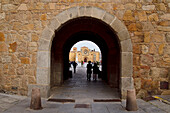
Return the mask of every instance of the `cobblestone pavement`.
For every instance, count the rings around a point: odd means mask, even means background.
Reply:
[[[54,88],[51,93],[53,95],[49,98],[66,99],[75,99],[75,102],[71,103],[71,102],[64,103],[54,102],[47,101],[47,99],[42,99],[42,105],[43,109],[41,110],[33,110],[29,108],[30,104],[30,98],[28,97],[19,96],[3,94],[0,94],[0,112],[5,113],[170,113],[170,105],[164,103],[158,100],[154,100],[147,102],[143,101],[145,100],[137,99],[138,109],[138,111],[132,111],[134,112],[127,111],[125,110],[126,102],[125,100],[122,100],[122,102],[94,102],[93,99],[95,98],[99,99],[105,98],[103,99],[119,98],[118,93],[116,90],[111,88],[106,84],[99,80],[96,82],[93,81],[89,82],[86,81],[86,76],[82,76],[86,73],[80,67],[77,69],[77,73],[73,75],[73,78],[65,82],[61,87],[55,88]],[[85,104],[89,106],[86,108],[75,108],[76,103],[77,104]]]

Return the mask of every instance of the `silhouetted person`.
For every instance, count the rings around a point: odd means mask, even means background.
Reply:
[[[99,69],[96,62],[95,64],[94,62],[93,71],[93,80],[97,81],[95,80],[97,80],[97,75],[99,71]]]
[[[78,64],[74,61],[73,63],[74,73],[76,73],[76,68]]]
[[[92,70],[91,71],[92,67],[91,61],[89,61],[87,65],[87,80],[91,81],[89,80],[91,80],[91,76]]]

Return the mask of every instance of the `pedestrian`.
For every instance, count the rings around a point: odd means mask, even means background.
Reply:
[[[99,69],[96,62],[95,64],[94,62],[93,71],[93,80],[96,81],[97,79],[97,75],[99,71]]]
[[[74,61],[73,63],[74,73],[76,73],[76,68],[78,64]]]
[[[87,68],[87,80],[89,80],[90,82],[91,79],[92,67],[91,61],[88,61]]]

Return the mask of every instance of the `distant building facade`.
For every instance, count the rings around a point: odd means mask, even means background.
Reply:
[[[74,61],[83,62],[81,61],[86,62],[90,61],[93,62],[100,62],[100,52],[99,51],[91,50],[87,47],[81,47],[81,50],[79,51],[78,52],[76,46],[75,48],[74,46],[73,51],[70,51],[69,55],[69,59],[70,61]]]

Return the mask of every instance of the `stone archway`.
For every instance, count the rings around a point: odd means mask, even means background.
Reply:
[[[117,36],[119,40],[121,51],[121,63],[120,82],[121,98],[125,98],[127,89],[130,89],[134,87],[133,84],[132,71],[133,73],[133,60],[132,45],[130,37],[128,31],[123,23],[113,15],[112,15],[105,11],[101,9],[94,7],[89,6],[83,7],[74,7],[66,10],[58,14],[55,18],[51,20],[50,24],[44,29],[41,36],[39,40],[39,46],[37,56],[37,69],[36,78],[37,84],[35,85],[29,84],[28,87],[28,95],[30,95],[31,90],[33,87],[37,87],[41,89],[42,98],[43,97],[47,97],[49,96],[50,86],[50,71],[51,51],[51,47],[53,39],[55,35],[55,31],[59,29],[64,23],[72,19],[82,17],[89,17],[98,19],[104,22],[112,28]]]

